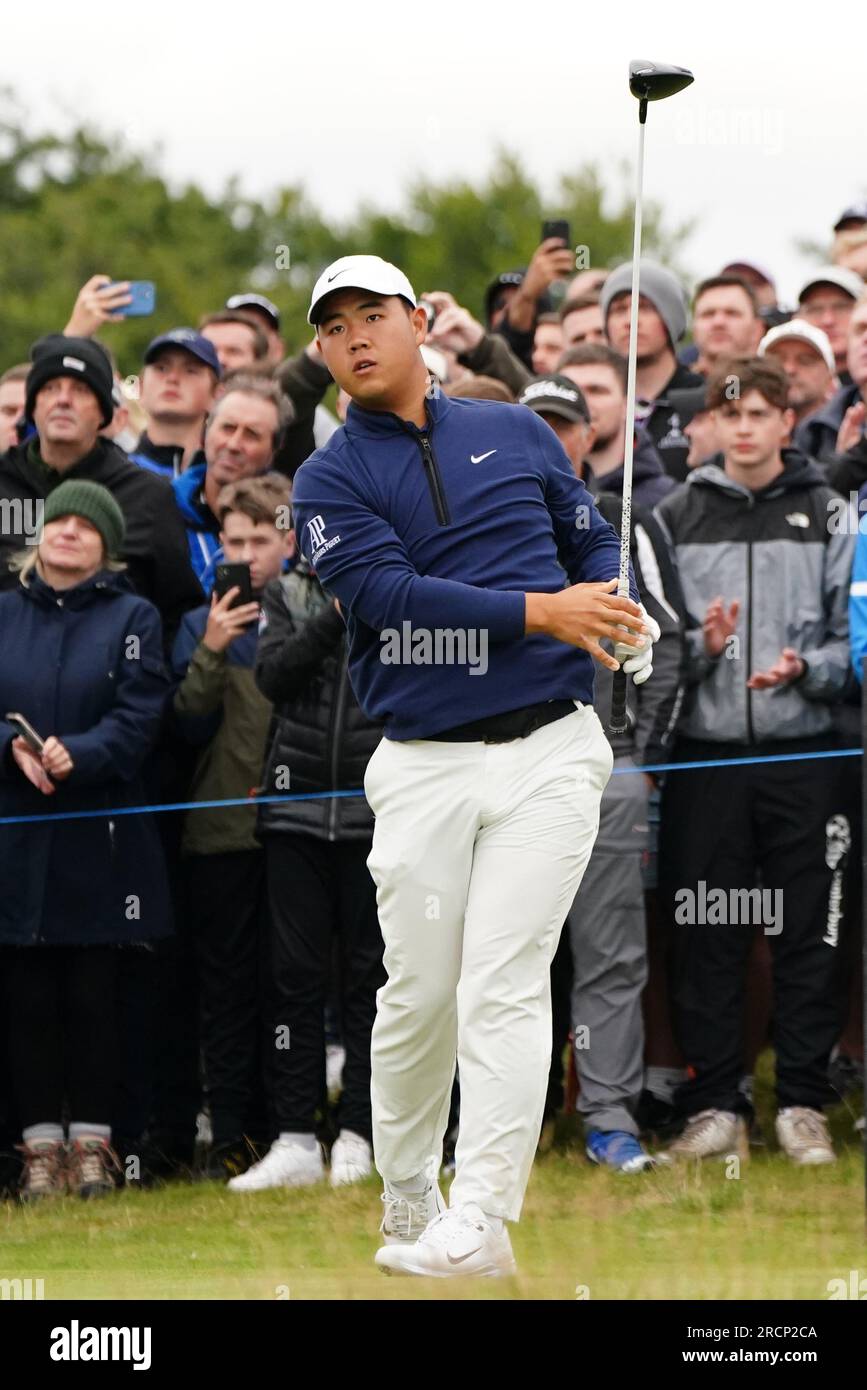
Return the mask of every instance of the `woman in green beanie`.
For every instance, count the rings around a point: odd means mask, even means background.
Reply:
[[[0,778],[0,964],[12,1086],[23,1138],[22,1200],[72,1190],[87,1198],[112,1190],[119,1165],[111,1147],[111,1108],[115,1086],[118,947],[164,936],[171,930],[169,898],[161,847],[150,815],[112,815],[146,800],[139,772],[155,745],[170,684],[163,666],[161,620],[152,604],[134,594],[116,559],[124,538],[124,516],[109,490],[94,482],[69,480],[56,487],[45,501],[41,539],[21,562],[18,589],[0,594]],[[22,714],[44,743],[32,747],[8,714]],[[70,1117],[68,1140],[63,1131],[64,1110]]]

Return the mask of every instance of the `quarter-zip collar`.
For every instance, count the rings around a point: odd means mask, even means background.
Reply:
[[[416,436],[425,432],[441,421],[453,407],[451,401],[439,390],[434,395],[424,398],[428,423],[425,427],[420,427],[392,412],[367,410],[352,401],[348,407],[345,428],[349,435],[354,434],[372,438],[380,438],[406,432]]]

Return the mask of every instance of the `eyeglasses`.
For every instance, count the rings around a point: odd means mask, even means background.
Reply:
[[[833,301],[812,301],[808,304],[800,305],[800,313],[803,317],[811,320],[829,314],[839,318],[844,316],[851,312],[853,307],[853,301],[848,299]]]

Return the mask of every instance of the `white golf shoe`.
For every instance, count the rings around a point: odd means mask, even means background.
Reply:
[[[496,1231],[490,1224],[481,1209],[474,1203],[444,1211],[434,1218],[414,1244],[394,1244],[383,1246],[376,1254],[376,1265],[387,1274],[443,1278],[472,1276],[501,1277],[516,1274],[516,1266],[507,1230]]]
[[[290,1139],[277,1139],[271,1146],[267,1154],[245,1172],[230,1179],[227,1185],[230,1190],[238,1192],[251,1192],[274,1188],[292,1188],[312,1185],[323,1180],[327,1176],[319,1143],[313,1150]]]
[[[351,1184],[367,1178],[373,1170],[373,1161],[372,1148],[369,1142],[353,1131],[342,1129],[332,1147],[331,1158],[330,1183],[334,1187]]]

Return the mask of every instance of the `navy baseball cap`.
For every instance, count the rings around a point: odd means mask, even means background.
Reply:
[[[222,376],[221,369],[215,346],[208,339],[191,328],[181,327],[160,335],[151,341],[144,354],[144,365],[151,364],[163,349],[171,347],[179,348],[189,353],[214,371],[218,379]]]
[[[280,315],[277,306],[265,296],[252,292],[233,294],[226,302],[225,307],[230,310],[257,309],[267,317],[276,331],[280,330]]]

